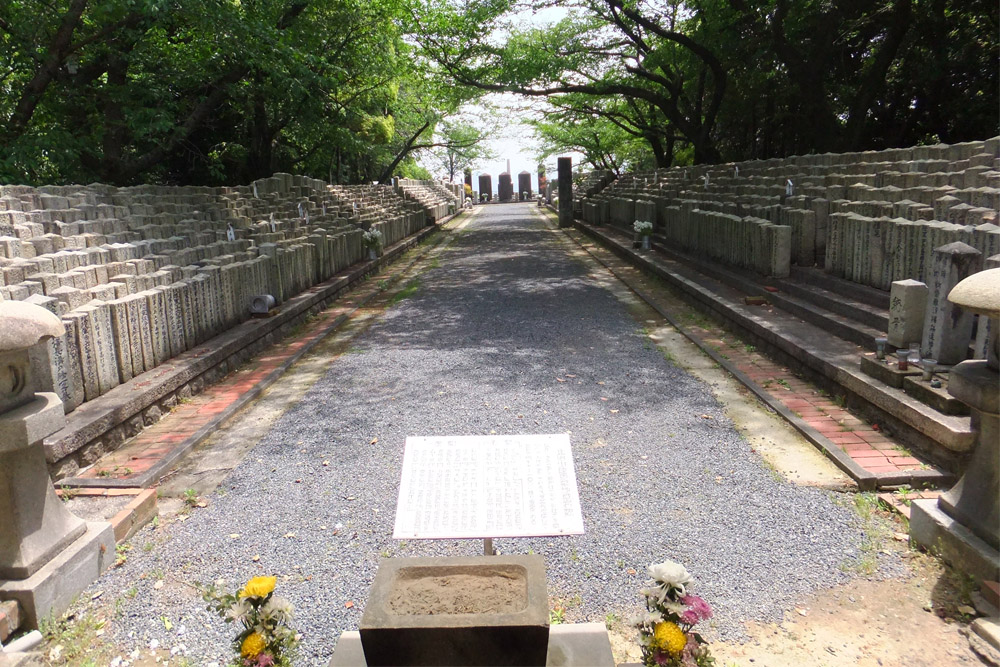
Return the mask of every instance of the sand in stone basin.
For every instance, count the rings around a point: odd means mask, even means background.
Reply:
[[[471,574],[453,574],[441,576],[431,576],[397,580],[387,605],[390,611],[396,614],[405,615],[470,614],[509,613],[523,610],[527,604],[526,586],[523,578],[497,573],[493,573],[487,576]]]

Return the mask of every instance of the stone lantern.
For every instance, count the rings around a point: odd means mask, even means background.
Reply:
[[[912,539],[926,548],[939,550],[944,558],[961,570],[981,580],[1000,580],[1000,364],[998,360],[998,319],[1000,315],[1000,268],[978,272],[964,279],[953,288],[947,298],[956,305],[980,315],[982,325],[989,317],[990,329],[986,360],[966,360],[952,368],[949,378],[949,392],[971,408],[973,428],[977,431],[977,442],[965,473],[956,485],[936,501],[925,500],[913,501],[910,529]]]
[[[15,599],[21,604],[29,627],[37,627],[38,619],[63,612],[76,595],[97,578],[114,559],[114,536],[110,523],[86,522],[69,512],[55,493],[47,469],[41,440],[63,427],[65,420],[62,402],[54,392],[36,392],[36,387],[45,383],[32,375],[30,359],[33,348],[44,348],[45,340],[63,334],[64,328],[58,317],[39,306],[19,301],[0,302],[0,600]]]

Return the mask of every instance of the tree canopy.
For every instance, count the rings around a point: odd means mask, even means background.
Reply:
[[[509,91],[549,100],[552,114],[539,123],[550,150],[582,150],[595,167],[651,161],[665,167],[680,159],[707,162],[773,157],[814,152],[874,149],[933,141],[957,142],[997,135],[998,71],[996,65],[998,18],[996,3],[983,0],[571,0],[567,2],[519,3],[515,0],[425,0],[421,39],[425,50],[458,82],[490,91]],[[520,25],[507,19],[516,8],[569,7],[569,14],[553,26]],[[583,143],[617,133],[621,148],[613,160]],[[638,159],[626,137],[642,138],[646,158]]]
[[[0,15],[0,146],[0,182],[36,183],[96,180],[119,184],[147,181],[174,183],[239,183],[280,171],[294,171],[341,182],[361,182],[388,178],[416,148],[439,142],[431,140],[439,122],[482,93],[467,87],[456,87],[435,73],[406,37],[413,18],[404,0],[2,0]]]
[[[436,151],[454,176],[480,157],[482,131],[460,120],[459,110],[490,92],[514,92],[545,103],[545,115],[532,123],[546,156],[578,149],[594,167],[620,170],[689,162],[710,162],[978,139],[998,134],[998,10],[994,0],[584,0],[526,2],[515,0],[0,0],[0,182],[41,183],[82,182],[242,183],[278,171],[292,171],[339,182],[363,182],[422,172],[414,157]],[[554,7],[569,9],[553,26],[524,21],[525,12]]]

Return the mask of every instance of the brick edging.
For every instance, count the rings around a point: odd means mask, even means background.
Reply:
[[[930,482],[938,484],[953,481],[953,476],[934,470],[902,471],[898,473],[878,474],[870,472],[859,465],[844,451],[788,408],[690,331],[663,308],[657,305],[648,293],[631,285],[627,286],[661,315],[671,325],[708,355],[715,362],[753,392],[755,396],[789,423],[838,467],[855,481],[860,491],[870,491],[885,487],[905,484],[918,485]],[[613,252],[643,269],[650,269],[660,274],[652,263],[579,221],[574,221],[575,228],[603,245]],[[617,277],[617,273],[601,259],[588,252],[596,260]]]

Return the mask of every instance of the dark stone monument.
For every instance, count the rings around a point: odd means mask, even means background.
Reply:
[[[505,556],[442,558],[394,558],[381,561],[360,625],[360,634],[366,662],[369,666],[386,665],[545,665],[549,638],[548,602],[543,558],[536,555]]]
[[[490,175],[486,174],[480,174],[478,178],[480,196],[485,198],[486,201],[492,201],[492,179]]]
[[[531,173],[527,171],[522,171],[518,176],[518,199],[524,201],[531,198]]]
[[[563,158],[558,158],[557,165],[559,206],[558,204],[559,226],[561,228],[573,227],[572,171],[572,162],[571,158],[565,157]]]
[[[498,198],[500,202],[510,202],[513,198],[513,186],[510,174],[506,172],[500,174],[498,184]]]

